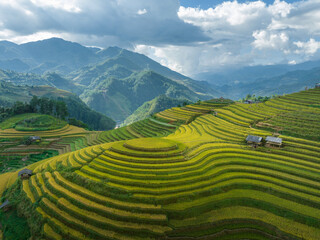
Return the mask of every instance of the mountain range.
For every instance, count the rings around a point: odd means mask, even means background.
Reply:
[[[281,95],[303,90],[307,88],[314,88],[315,84],[320,82],[320,67],[316,67],[309,70],[300,70],[290,71],[284,74],[277,76],[266,78],[259,78],[252,82],[241,82],[236,84],[232,84],[220,86],[218,86],[215,88],[224,93],[224,95],[234,100],[239,100],[237,99],[242,98],[248,94],[259,96]]]
[[[248,83],[257,81],[259,79],[267,79],[283,75],[287,73],[302,70],[310,70],[314,68],[320,67],[320,60],[316,61],[309,61],[297,64],[287,64],[265,65],[251,66],[243,67],[232,69],[222,70],[218,72],[206,72],[195,74],[194,77],[196,79],[200,79],[216,86],[229,85],[240,83]]]
[[[117,47],[109,47],[105,49],[83,46],[77,43],[67,41],[57,38],[17,45],[7,41],[0,41],[0,70],[0,80],[18,85],[38,86],[45,85],[75,93],[86,104],[92,109],[114,119],[118,122],[123,122],[140,107],[150,101],[158,101],[158,97],[162,95],[180,101],[188,100],[193,102],[222,96],[235,100],[242,98],[248,94],[253,94],[262,96],[279,95],[301,90],[307,87],[313,87],[315,83],[320,82],[320,61],[307,62],[295,65],[285,64],[265,66],[257,66],[247,67],[214,73],[208,72],[196,75],[195,78],[204,80],[202,81],[195,80],[176,72],[141,54]],[[130,122],[134,119],[138,120],[137,116],[144,116],[149,113],[145,106],[139,110],[139,114],[125,122]],[[142,115],[141,109],[146,110]]]
[[[57,38],[52,38],[45,40],[27,43],[19,45],[11,42],[5,41],[0,41],[0,68],[13,70],[21,72],[30,72],[42,74],[48,71],[53,71],[66,74],[83,66],[100,61],[101,59],[97,52],[101,49],[95,48],[91,48],[85,47],[77,43],[67,41]]]
[[[208,82],[215,89],[223,93],[222,95],[231,99],[236,100],[242,98],[248,94],[253,94],[262,96],[281,95],[303,90],[307,87],[314,87],[315,83],[320,82],[320,61],[309,61],[298,64],[283,64],[259,66],[251,66],[234,69],[230,69],[218,72],[206,72],[194,75],[195,79],[201,79]]]
[[[24,66],[28,65],[28,68],[18,68],[13,66],[8,70],[0,70],[0,79],[19,85],[47,85],[72,92],[78,95],[89,107],[118,121],[123,121],[144,103],[162,95],[173,98],[194,101],[220,96],[219,92],[210,87],[209,83],[194,80],[163,66],[144,55],[116,47],[111,47],[104,49],[85,47],[78,44],[55,38],[41,41],[19,45],[8,42],[0,42],[2,55],[0,59],[5,64],[11,61],[22,62]]]

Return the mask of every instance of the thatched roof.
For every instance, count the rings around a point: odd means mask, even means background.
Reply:
[[[19,171],[18,175],[19,177],[23,174],[33,175],[31,174],[33,173],[32,170],[26,169],[22,169],[24,170]]]
[[[247,142],[251,142],[260,143],[262,141],[262,137],[250,135],[248,135],[246,139]]]
[[[266,141],[269,142],[280,144],[282,144],[282,138],[273,137],[271,136],[267,136]]]

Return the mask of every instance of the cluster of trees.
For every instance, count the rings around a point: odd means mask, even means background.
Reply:
[[[70,118],[73,118],[79,120],[83,123],[84,123],[88,126],[90,130],[94,129],[95,130],[101,130],[103,131],[113,129],[115,126],[115,122],[111,119],[106,116],[91,109],[84,103],[78,98],[65,98],[64,101],[67,104],[68,108],[69,114],[69,123],[76,126],[83,127],[81,124],[77,125],[77,121],[76,121],[70,120]],[[71,121],[73,121],[73,123],[70,122]]]
[[[176,105],[178,106],[176,107],[180,107],[185,106],[193,103],[190,101],[184,101],[181,106],[181,104]],[[199,100],[194,104],[197,104],[198,103],[199,105],[201,100]]]
[[[89,126],[81,121],[74,118],[70,118],[68,119],[69,123],[69,124],[83,128],[87,129],[91,129]]]
[[[38,113],[50,115],[64,120],[68,115],[69,115],[67,106],[65,102],[63,101],[56,100],[43,97],[39,98],[35,96],[34,95],[29,104],[34,113]]]
[[[113,120],[101,114],[90,109],[83,103],[82,104],[75,100],[70,98],[63,99],[61,98],[55,99],[51,99],[44,97],[40,97],[34,96],[29,103],[15,102],[12,107],[0,107],[0,122],[6,119],[15,115],[27,113],[37,113],[50,115],[63,120],[67,120],[69,124],[84,128],[91,130],[93,129],[98,130],[108,130],[113,128],[115,124]]]
[[[3,121],[5,119],[15,115],[26,113],[37,113],[50,115],[64,120],[69,114],[68,115],[68,110],[66,105],[65,102],[51,99],[43,97],[39,98],[37,96],[33,96],[32,100],[28,103],[19,102],[19,101],[15,102],[13,106],[9,108],[1,107],[0,108],[0,121]]]
[[[256,96],[255,94],[251,95],[252,94],[246,94],[248,95],[244,98],[239,100],[241,101],[239,102],[244,102],[250,100],[254,102],[264,102],[274,97],[275,96],[269,97],[271,96]]]

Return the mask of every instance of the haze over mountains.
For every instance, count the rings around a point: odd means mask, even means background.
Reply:
[[[57,37],[45,40],[27,43],[20,45],[6,41],[0,41],[0,70],[0,80],[19,85],[37,86],[46,85],[72,92],[80,97],[90,108],[108,116],[119,122],[123,121],[142,105],[151,100],[158,101],[161,94],[170,98],[191,101],[203,100],[221,96],[236,100],[248,94],[254,94],[262,96],[289,93],[313,86],[319,81],[320,71],[320,65],[317,61],[294,65],[280,65],[247,67],[218,73],[206,73],[195,75],[196,80],[171,70],[144,55],[117,47],[111,47],[104,49],[83,46],[77,43],[66,41]],[[168,101],[173,103],[177,101]]]

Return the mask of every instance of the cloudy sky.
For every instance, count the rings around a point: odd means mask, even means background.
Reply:
[[[191,76],[196,73],[249,65],[286,63],[293,64],[309,60],[320,59],[320,0],[282,0],[246,1],[190,0],[70,0],[0,0],[0,39],[21,43],[55,37],[59,37],[88,46],[97,46],[101,47],[118,46],[130,49],[144,54],[175,70]]]

